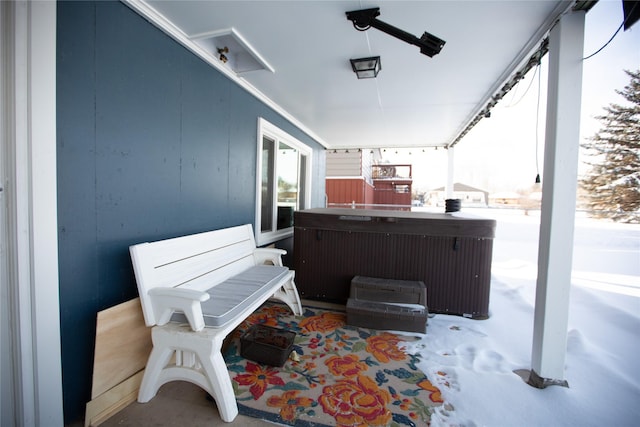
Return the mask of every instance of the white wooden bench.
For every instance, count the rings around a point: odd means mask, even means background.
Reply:
[[[256,248],[251,224],[149,243],[143,243],[131,246],[130,251],[146,326],[153,326],[152,333],[153,348],[148,360],[137,400],[142,403],[151,400],[163,384],[176,380],[188,381],[201,387],[213,397],[224,421],[231,422],[236,416],[238,411],[230,377],[221,353],[223,339],[269,298],[279,299],[287,304],[296,315],[302,315],[302,308],[294,280],[294,272],[282,265],[281,256],[287,252],[279,249]]]

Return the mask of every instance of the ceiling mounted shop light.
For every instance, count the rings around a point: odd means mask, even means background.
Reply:
[[[357,74],[358,79],[375,78],[378,74],[381,69],[381,64],[380,55],[375,57],[371,57],[355,59],[350,59],[351,64],[353,71]]]
[[[443,40],[425,31],[420,39],[415,36],[391,25],[375,18],[380,15],[380,8],[373,8],[356,11],[346,12],[347,19],[352,21],[354,27],[359,31],[365,31],[373,27],[388,34],[415,46],[419,47],[421,53],[431,57],[439,53],[446,42]]]

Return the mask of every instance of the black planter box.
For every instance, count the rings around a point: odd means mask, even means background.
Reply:
[[[281,329],[258,324],[251,327],[242,335],[240,352],[242,357],[263,364],[273,366],[282,367],[288,358],[292,350],[296,333],[291,331]]]

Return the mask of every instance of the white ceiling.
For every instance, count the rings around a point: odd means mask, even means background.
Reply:
[[[201,40],[202,35],[232,28],[245,39],[274,70],[249,71],[238,76],[231,72],[227,74],[247,87],[253,88],[286,113],[296,123],[329,148],[425,147],[451,144],[472,119],[484,108],[488,100],[537,48],[558,16],[570,8],[573,2],[565,1],[343,1],[217,1],[125,0],[125,2],[187,46]],[[380,7],[378,19],[419,37],[426,31],[446,41],[443,50],[432,58],[421,54],[419,49],[374,28],[359,33],[346,18],[345,11]],[[382,70],[376,79],[358,80],[352,70],[348,59],[381,55]],[[216,67],[228,67],[212,56],[208,60]]]

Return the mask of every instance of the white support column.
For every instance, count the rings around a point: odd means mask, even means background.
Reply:
[[[63,426],[58,265],[56,158],[56,1],[9,1],[0,3],[1,34],[2,98],[0,123],[2,128],[1,139],[2,181],[1,206],[6,209],[6,216],[0,216],[3,222],[1,264],[3,271],[0,279],[4,298],[2,320],[8,322],[0,325],[3,411],[7,402],[11,404],[12,412],[2,413],[2,425]]]
[[[551,385],[568,385],[564,378],[572,263],[573,237],[575,216],[582,81],[582,65],[585,11],[565,14],[551,31],[549,38],[549,73],[543,190],[539,244],[538,267],[532,357],[532,369],[528,384],[541,388]]]
[[[453,197],[454,189],[454,147],[452,146],[447,149],[448,164],[447,169],[447,179],[445,189],[445,199],[449,199]]]

